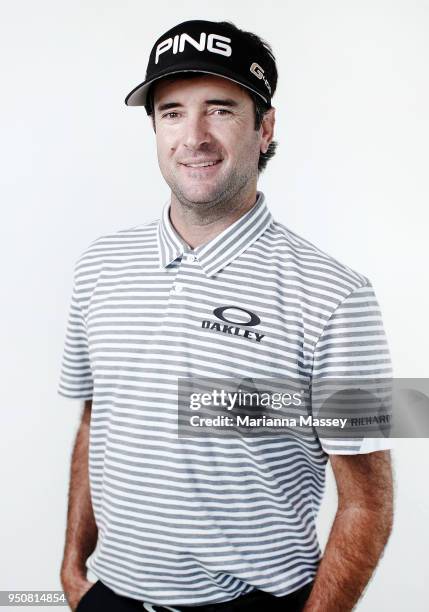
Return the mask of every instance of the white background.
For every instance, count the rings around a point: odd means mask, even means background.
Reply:
[[[276,218],[347,265],[370,277],[380,302],[397,377],[425,377],[429,376],[427,317],[429,311],[427,281],[429,96],[428,77],[429,2],[422,0],[332,0],[177,2],[90,0],[83,2],[17,0],[2,7],[0,31],[1,151],[2,373],[2,491],[0,533],[0,589],[60,589],[59,574],[63,546],[71,449],[80,416],[81,403],[56,396],[74,262],[85,247],[98,236],[157,218],[169,192],[158,170],[153,131],[143,107],[125,107],[124,96],[144,78],[148,54],[155,39],[178,22],[190,19],[230,20],[243,29],[254,31],[271,43],[278,60],[280,76],[276,95],[278,152],[261,177],[259,186]],[[427,489],[428,440],[400,440],[394,453],[397,488],[395,528],[384,556],[357,610],[422,611],[427,609],[429,499]],[[319,518],[320,541],[324,546],[335,511],[335,486],[329,470],[326,496]]]

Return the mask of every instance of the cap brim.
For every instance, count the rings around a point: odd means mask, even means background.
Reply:
[[[131,106],[146,106],[147,102],[147,97],[150,86],[155,82],[165,77],[176,74],[193,72],[198,73],[210,74],[215,76],[219,76],[226,79],[234,82],[248,89],[263,99],[265,103],[269,104],[269,100],[258,91],[250,86],[244,79],[242,80],[237,79],[235,75],[234,76],[226,74],[224,70],[218,72],[212,69],[200,68],[196,68],[192,69],[188,68],[182,68],[175,70],[170,70],[165,73],[143,82],[134,88],[125,98],[125,104]]]

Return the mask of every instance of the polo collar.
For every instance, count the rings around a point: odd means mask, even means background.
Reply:
[[[258,191],[256,202],[252,208],[210,241],[197,247],[193,250],[178,234],[172,225],[170,218],[170,201],[166,202],[163,208],[162,216],[159,222],[157,235],[158,241],[160,266],[165,268],[185,253],[192,251],[198,260],[206,275],[210,278],[230,263],[242,253],[261,236],[273,221],[273,217],[266,204],[264,193]]]

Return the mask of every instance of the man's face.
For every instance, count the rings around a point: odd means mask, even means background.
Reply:
[[[204,205],[208,208],[231,199],[253,181],[256,186],[258,161],[261,150],[266,151],[269,143],[263,127],[258,131],[254,129],[255,116],[254,105],[250,96],[235,83],[224,78],[210,75],[200,75],[194,79],[161,80],[154,88],[154,113],[158,159],[161,173],[175,196],[182,204],[193,207]]]

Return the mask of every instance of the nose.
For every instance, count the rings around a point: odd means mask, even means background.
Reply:
[[[210,141],[210,137],[207,124],[205,117],[198,114],[189,114],[184,123],[183,143],[186,148],[198,150],[201,146]]]

